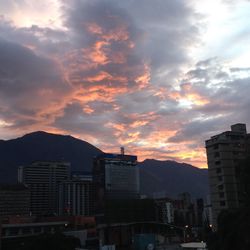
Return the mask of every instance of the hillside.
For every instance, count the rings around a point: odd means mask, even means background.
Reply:
[[[53,161],[62,160],[71,162],[72,170],[79,171],[90,171],[92,166],[92,161],[93,157],[103,152],[87,142],[75,138],[67,135],[58,135],[40,131],[31,133],[19,138],[5,141],[1,140],[0,143],[0,182],[17,182],[17,170],[18,166],[28,164],[34,161],[40,160],[45,161]]]
[[[180,163],[173,161],[146,160],[139,164],[140,168],[140,183],[141,189],[144,194],[150,194],[154,192],[164,192],[170,197],[176,196],[182,192],[187,192],[191,193],[196,198],[203,197],[205,198],[208,193],[208,173],[207,169],[199,169],[193,166],[184,163]]]
[[[31,133],[19,138],[5,141],[0,139],[0,183],[13,183],[17,181],[17,172],[18,166],[28,164],[34,161],[54,161],[63,160],[71,163],[71,169],[74,171],[91,171],[93,157],[103,152],[94,146],[85,141],[66,135],[57,135],[39,131]],[[150,195],[155,192],[164,192],[171,197],[175,196],[182,192],[190,192],[195,197],[205,197],[208,192],[207,170],[203,170],[184,163],[180,163],[172,161],[145,160],[139,164],[141,193]]]

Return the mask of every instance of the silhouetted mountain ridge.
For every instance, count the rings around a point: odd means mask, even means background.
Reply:
[[[162,161],[151,159],[147,159],[139,164],[140,168],[140,175],[141,179],[140,184],[141,188],[144,194],[148,194],[164,192],[167,196],[172,197],[176,197],[180,193],[185,192],[189,192],[195,197],[203,197],[205,198],[208,193],[208,173],[207,169],[200,169],[188,164],[184,163],[180,163],[173,161]]]
[[[79,171],[83,170],[86,171],[91,171],[93,157],[103,152],[87,142],[68,135],[63,135],[53,134],[42,131],[39,131],[27,134],[22,137],[5,141],[0,141],[0,182],[15,182],[17,179],[17,166],[29,164],[35,161],[59,161],[61,160],[70,162],[72,170]]]
[[[34,161],[56,161],[61,160],[71,162],[71,171],[91,171],[93,159],[94,157],[102,152],[101,150],[87,142],[73,137],[69,135],[63,135],[53,134],[42,131],[37,131],[23,136],[19,138],[8,140],[0,140],[0,182],[11,182],[13,183],[17,181],[17,172],[18,166],[32,163]],[[140,174],[141,192],[144,194],[151,194],[154,192],[159,192],[164,191],[172,197],[182,192],[187,191],[197,197],[203,196],[207,194],[207,170],[202,170],[187,164],[173,161],[161,161],[152,159],[148,159],[140,163],[139,162]]]

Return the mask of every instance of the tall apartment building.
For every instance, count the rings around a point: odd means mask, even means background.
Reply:
[[[213,136],[208,140],[206,142],[206,147],[208,167],[210,187],[211,199],[213,218],[213,224],[216,229],[217,223],[217,219],[220,212],[225,209],[234,209],[238,208],[241,204],[243,200],[242,193],[240,189],[239,180],[238,176],[240,171],[239,165],[240,161],[244,159],[248,153],[249,144],[248,140],[250,135],[247,133],[245,124],[236,124],[231,126],[231,131],[227,131],[217,135]]]
[[[79,173],[73,173],[71,179],[71,180],[64,181],[59,184],[59,214],[62,215],[74,215],[74,216],[78,215],[89,216],[94,214],[93,185],[92,176]]]
[[[94,159],[93,172],[93,181],[95,188],[95,194],[96,206],[97,210],[103,210],[105,200],[131,199],[135,199],[139,198],[139,170],[137,166],[137,156],[129,155],[125,155],[122,150],[121,154],[110,154],[104,153],[100,155]]]
[[[29,189],[25,186],[21,184],[0,184],[0,217],[4,218],[8,216],[15,215],[21,215],[19,216],[29,215],[30,211],[30,193]]]
[[[156,209],[156,213],[157,219],[159,222],[173,224],[174,222],[174,212],[175,214],[174,205],[174,201],[168,198],[159,198],[154,200]]]
[[[18,181],[28,186],[30,190],[31,195],[30,199],[31,205],[31,209],[32,214],[37,215],[55,214],[58,213],[58,201],[59,183],[68,179],[70,171],[70,163],[64,162],[35,162],[30,165],[19,167],[18,172]]]

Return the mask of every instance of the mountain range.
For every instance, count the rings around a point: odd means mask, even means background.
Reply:
[[[175,162],[176,161],[162,161],[151,159],[147,159],[139,164],[140,170],[140,181],[141,179],[140,187],[144,194],[150,195],[154,192],[156,197],[166,196],[169,197],[177,197],[179,193],[188,192],[194,197],[199,198],[206,198],[208,194],[208,173],[207,169],[200,169],[188,164]]]
[[[87,142],[68,135],[59,135],[40,131],[28,134],[16,139],[8,140],[0,140],[0,183],[15,183],[17,180],[17,172],[18,166],[30,164],[34,161],[66,161],[71,162],[71,171],[82,171],[91,172],[93,158],[102,152],[101,150]],[[191,165],[180,163],[173,161],[160,161],[152,159],[148,159],[139,163],[141,194],[151,195],[154,193],[166,195],[170,197],[175,197],[182,192],[189,192],[194,197],[206,197],[208,190],[208,173],[206,169],[199,169]]]

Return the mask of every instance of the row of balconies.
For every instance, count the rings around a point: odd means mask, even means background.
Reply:
[[[67,224],[69,223],[65,221],[66,222],[54,223],[36,223],[38,224],[32,223],[23,225],[21,224],[3,224],[2,227],[2,238],[12,238],[28,236],[32,236],[41,234],[46,232],[50,233],[54,233],[57,229],[64,230]]]

